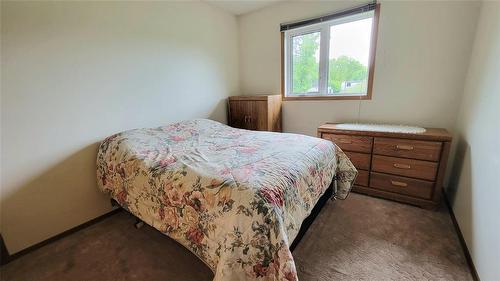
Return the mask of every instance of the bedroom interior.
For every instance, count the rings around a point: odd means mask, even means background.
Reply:
[[[487,280],[500,280],[499,256],[500,250],[499,190],[495,180],[500,168],[500,1],[213,1],[1,1],[0,71],[1,147],[0,231],[1,257],[0,280]]]

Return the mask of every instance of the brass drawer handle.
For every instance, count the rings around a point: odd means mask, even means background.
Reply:
[[[396,149],[401,150],[413,150],[414,148],[413,146],[407,145],[396,145]]]
[[[394,186],[403,187],[407,187],[408,184],[403,182],[391,180],[391,184]]]
[[[351,144],[352,142],[352,140],[346,139],[341,139],[340,138],[339,143],[347,144]]]
[[[396,168],[403,169],[411,169],[411,166],[406,164],[405,164],[396,163],[392,165]]]

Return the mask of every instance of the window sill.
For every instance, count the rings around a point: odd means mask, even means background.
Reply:
[[[371,95],[365,95],[361,96],[282,96],[282,100],[285,101],[290,101],[311,100],[371,100]]]

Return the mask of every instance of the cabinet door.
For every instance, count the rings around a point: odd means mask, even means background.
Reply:
[[[251,130],[267,130],[267,124],[266,120],[267,116],[267,103],[263,101],[230,101],[229,105],[230,107],[230,126],[238,128],[246,129]]]
[[[248,102],[238,101],[230,101],[229,104],[229,116],[230,120],[229,125],[236,128],[240,128],[245,129],[246,123],[246,117],[249,113]]]
[[[269,124],[271,124],[268,119],[268,102],[266,101],[255,101],[252,106],[252,114],[250,118],[250,122],[253,129],[253,130],[266,131],[272,131],[272,126],[270,129]]]

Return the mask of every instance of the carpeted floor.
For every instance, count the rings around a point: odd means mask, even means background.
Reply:
[[[437,213],[410,206],[352,193],[346,201],[328,202],[301,242],[293,252],[301,281],[308,280],[473,280],[468,268],[447,210],[443,206]],[[126,213],[121,212],[87,228],[41,248],[7,264],[0,269],[1,280],[49,280],[53,281],[72,280],[162,280],[211,280],[213,275],[209,268],[182,246],[148,226],[138,230],[133,227],[134,218]]]

